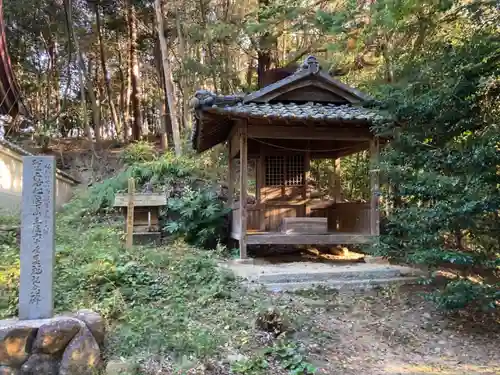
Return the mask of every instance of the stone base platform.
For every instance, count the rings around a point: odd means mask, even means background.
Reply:
[[[105,333],[105,323],[100,315],[89,310],[81,310],[76,313],[49,319],[31,320],[20,320],[16,319],[0,321],[0,375],[22,375],[26,374],[49,375],[95,375],[100,369],[102,364],[101,357],[101,348],[103,344]]]
[[[253,259],[255,260],[231,261],[220,264],[221,267],[229,268],[237,276],[245,280],[244,284],[250,288],[258,288],[262,286],[271,291],[292,291],[312,289],[319,287],[342,290],[351,289],[368,289],[379,286],[383,287],[396,284],[409,284],[414,283],[423,275],[421,271],[413,268],[391,265],[377,262],[345,264],[338,265],[305,261],[284,263],[269,263],[262,259]]]

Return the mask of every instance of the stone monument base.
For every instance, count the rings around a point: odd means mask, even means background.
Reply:
[[[50,375],[94,375],[102,368],[101,349],[103,344],[105,332],[105,323],[100,315],[89,310],[81,310],[76,313],[55,317],[50,319],[30,320],[20,320],[16,319],[0,321],[0,375],[20,375],[27,374]]]

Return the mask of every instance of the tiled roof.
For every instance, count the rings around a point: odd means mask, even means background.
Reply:
[[[290,123],[294,122],[299,123],[309,122],[316,123],[327,123],[332,126],[341,126],[368,127],[376,123],[391,121],[391,117],[373,108],[370,104],[375,104],[374,99],[343,83],[336,80],[322,70],[315,56],[309,56],[297,71],[291,75],[251,93],[226,96],[218,95],[206,90],[198,90],[190,102],[193,108],[194,122],[192,138],[193,148],[200,152],[208,149],[226,140],[237,117],[253,119],[252,121],[259,122],[259,119],[267,119],[271,126],[283,119]]]
[[[226,105],[222,107],[215,104],[212,105],[211,109],[219,112],[223,112],[254,117],[271,118],[298,119],[321,120],[338,120],[381,121],[385,118],[379,113],[366,108],[347,105],[324,104],[311,102],[302,104],[288,103],[275,103],[271,104],[267,103],[262,104],[252,103],[244,104],[240,102],[234,105]],[[210,111],[210,107],[205,109]]]

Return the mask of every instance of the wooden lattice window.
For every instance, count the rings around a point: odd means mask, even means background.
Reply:
[[[286,158],[285,172],[286,174],[285,182],[285,186],[302,186],[304,182],[304,159],[303,155],[294,155]]]
[[[270,187],[295,186],[302,186],[304,183],[304,159],[303,155],[293,155],[289,156],[266,156],[265,161],[265,186]]]
[[[269,187],[273,187],[282,186],[284,181],[284,160],[285,160],[284,156],[267,156],[265,160],[265,185]]]

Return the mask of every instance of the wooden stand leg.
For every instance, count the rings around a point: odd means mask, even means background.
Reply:
[[[126,239],[126,248],[128,249],[132,248],[133,244],[133,238],[134,216],[134,201],[135,185],[135,181],[132,177],[128,181],[128,197],[127,216]]]

